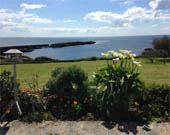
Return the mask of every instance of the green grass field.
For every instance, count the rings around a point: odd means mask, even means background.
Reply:
[[[48,80],[49,80],[51,75],[51,71],[56,67],[67,67],[73,65],[77,65],[81,67],[87,73],[88,73],[89,80],[92,80],[92,73],[101,68],[106,66],[106,61],[102,60],[97,60],[99,61],[91,61],[71,62],[60,62],[52,63],[32,64],[17,64],[17,79],[20,83],[20,86],[23,87],[28,87],[28,85],[27,83],[31,82],[32,78],[34,73],[37,73],[39,77],[39,82],[41,88]],[[149,61],[145,59],[137,59],[138,62],[139,60],[142,64],[142,66],[139,71],[141,73],[140,76],[143,81],[147,84],[153,84],[151,83],[160,84],[169,84],[170,86],[170,63],[163,63],[159,62],[153,63],[149,63]],[[0,72],[1,72],[5,70],[9,71],[13,71],[13,65],[0,65]]]

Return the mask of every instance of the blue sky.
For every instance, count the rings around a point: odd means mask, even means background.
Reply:
[[[0,0],[0,37],[75,37],[98,36],[122,36],[145,35],[149,35],[170,34],[170,0]]]

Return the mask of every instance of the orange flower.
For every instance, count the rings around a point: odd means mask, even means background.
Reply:
[[[76,104],[79,102],[75,101],[72,103]]]
[[[20,91],[25,92],[25,88],[21,88],[23,89]]]
[[[4,112],[7,114],[11,113],[10,112],[10,109],[8,109]]]
[[[56,106],[52,106],[53,109],[56,109]]]
[[[30,94],[33,94],[33,90],[30,90]]]
[[[25,91],[28,91],[28,88],[25,88]]]

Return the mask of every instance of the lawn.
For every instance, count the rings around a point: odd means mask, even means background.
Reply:
[[[39,77],[39,86],[41,87],[46,84],[46,82],[50,79],[51,73],[52,70],[56,67],[67,67],[73,65],[77,65],[79,66],[88,74],[89,80],[92,80],[92,73],[106,65],[106,61],[102,60],[97,60],[99,61],[91,61],[71,62],[61,62],[51,63],[31,64],[17,64],[17,78],[20,83],[21,87],[28,87],[28,83],[30,83],[32,79],[34,73],[37,73]],[[159,62],[151,63],[147,60],[145,59],[137,59],[138,62],[139,60],[142,64],[142,66],[139,71],[141,73],[140,76],[143,81],[147,84],[153,84],[151,83],[162,84],[170,84],[170,63],[163,63]],[[1,72],[5,70],[12,71],[13,69],[13,65],[0,65],[0,72]]]

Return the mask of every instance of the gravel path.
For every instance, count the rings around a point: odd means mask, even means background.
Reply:
[[[99,121],[77,121],[79,122],[73,121],[55,121],[57,122],[51,121],[45,121],[41,123],[33,123],[29,124],[20,122],[21,121],[16,120],[9,123],[4,122],[1,126],[0,133],[0,135],[127,135],[125,134],[132,135],[170,135],[170,123],[152,123],[148,125],[141,125],[134,123],[121,122],[119,123],[110,123]]]

